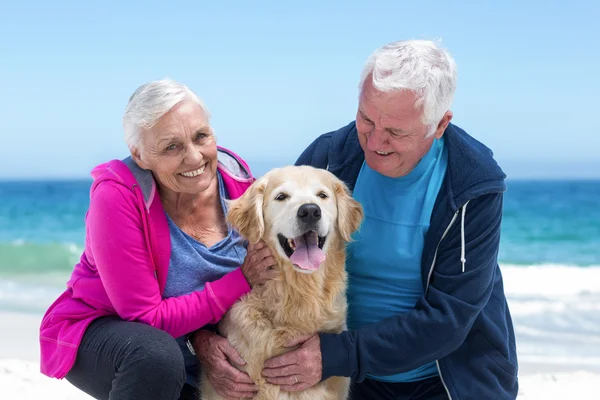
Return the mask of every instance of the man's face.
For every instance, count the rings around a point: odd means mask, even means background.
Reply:
[[[370,75],[365,81],[359,100],[359,104],[356,119],[356,125],[360,144],[365,154],[365,161],[370,168],[385,176],[394,178],[408,175],[429,150],[435,138],[440,138],[451,119],[452,114],[449,110],[439,124],[434,134],[426,138],[429,127],[422,122],[422,110],[414,107],[416,98],[415,94],[409,91],[402,91],[387,93],[379,91],[373,86]]]

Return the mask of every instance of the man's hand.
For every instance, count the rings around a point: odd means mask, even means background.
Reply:
[[[300,348],[276,357],[270,359],[265,362],[262,373],[267,382],[276,385],[280,385],[282,390],[290,392],[303,390],[313,386],[321,380],[322,374],[322,357],[320,347],[320,338],[317,334],[298,337],[285,344],[285,347],[293,347],[301,343]]]
[[[241,366],[246,364],[237,351],[226,339],[210,331],[200,330],[195,333],[192,338],[192,343],[197,356],[206,372],[211,383],[217,393],[224,398],[229,399],[252,398],[258,389],[250,377],[246,373],[239,370],[232,365],[232,362]]]

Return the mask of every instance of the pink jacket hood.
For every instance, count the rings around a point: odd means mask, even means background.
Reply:
[[[216,281],[207,283],[204,290],[175,298],[162,299],[168,271],[171,246],[167,219],[151,172],[141,168],[129,157],[123,160],[113,160],[98,166],[92,170],[93,181],[90,191],[90,206],[86,215],[86,237],[84,250],[79,263],[75,265],[66,289],[45,313],[40,328],[41,372],[51,377],[63,378],[73,365],[81,339],[88,325],[97,318],[109,315],[117,315],[126,320],[143,322],[166,331],[174,337],[179,337],[210,323],[216,323],[233,304],[251,289],[239,268]],[[218,168],[230,199],[238,198],[254,181],[248,166],[238,155],[219,146],[218,151]],[[130,289],[135,281],[135,290]]]

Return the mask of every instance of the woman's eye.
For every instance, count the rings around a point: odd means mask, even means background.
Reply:
[[[288,198],[288,197],[285,193],[282,193],[278,194],[275,198],[275,200],[280,201],[282,201]]]
[[[205,133],[200,133],[196,136],[196,140],[202,141],[203,140],[209,136]]]
[[[176,149],[177,147],[177,145],[176,144],[172,144],[168,146],[167,146],[165,150],[169,151],[172,150]]]
[[[318,197],[322,198],[320,199],[325,199],[329,197],[326,193],[322,191],[323,192],[319,192],[318,195]]]

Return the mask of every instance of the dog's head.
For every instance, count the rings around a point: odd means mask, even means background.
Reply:
[[[290,166],[272,170],[259,179],[238,199],[231,201],[227,218],[229,223],[253,244],[263,238],[284,260],[288,259],[297,271],[307,273],[315,272],[326,258],[327,250],[331,243],[341,240],[350,241],[352,233],[357,230],[363,218],[363,210],[359,203],[351,197],[345,184],[328,171],[307,166]]]

